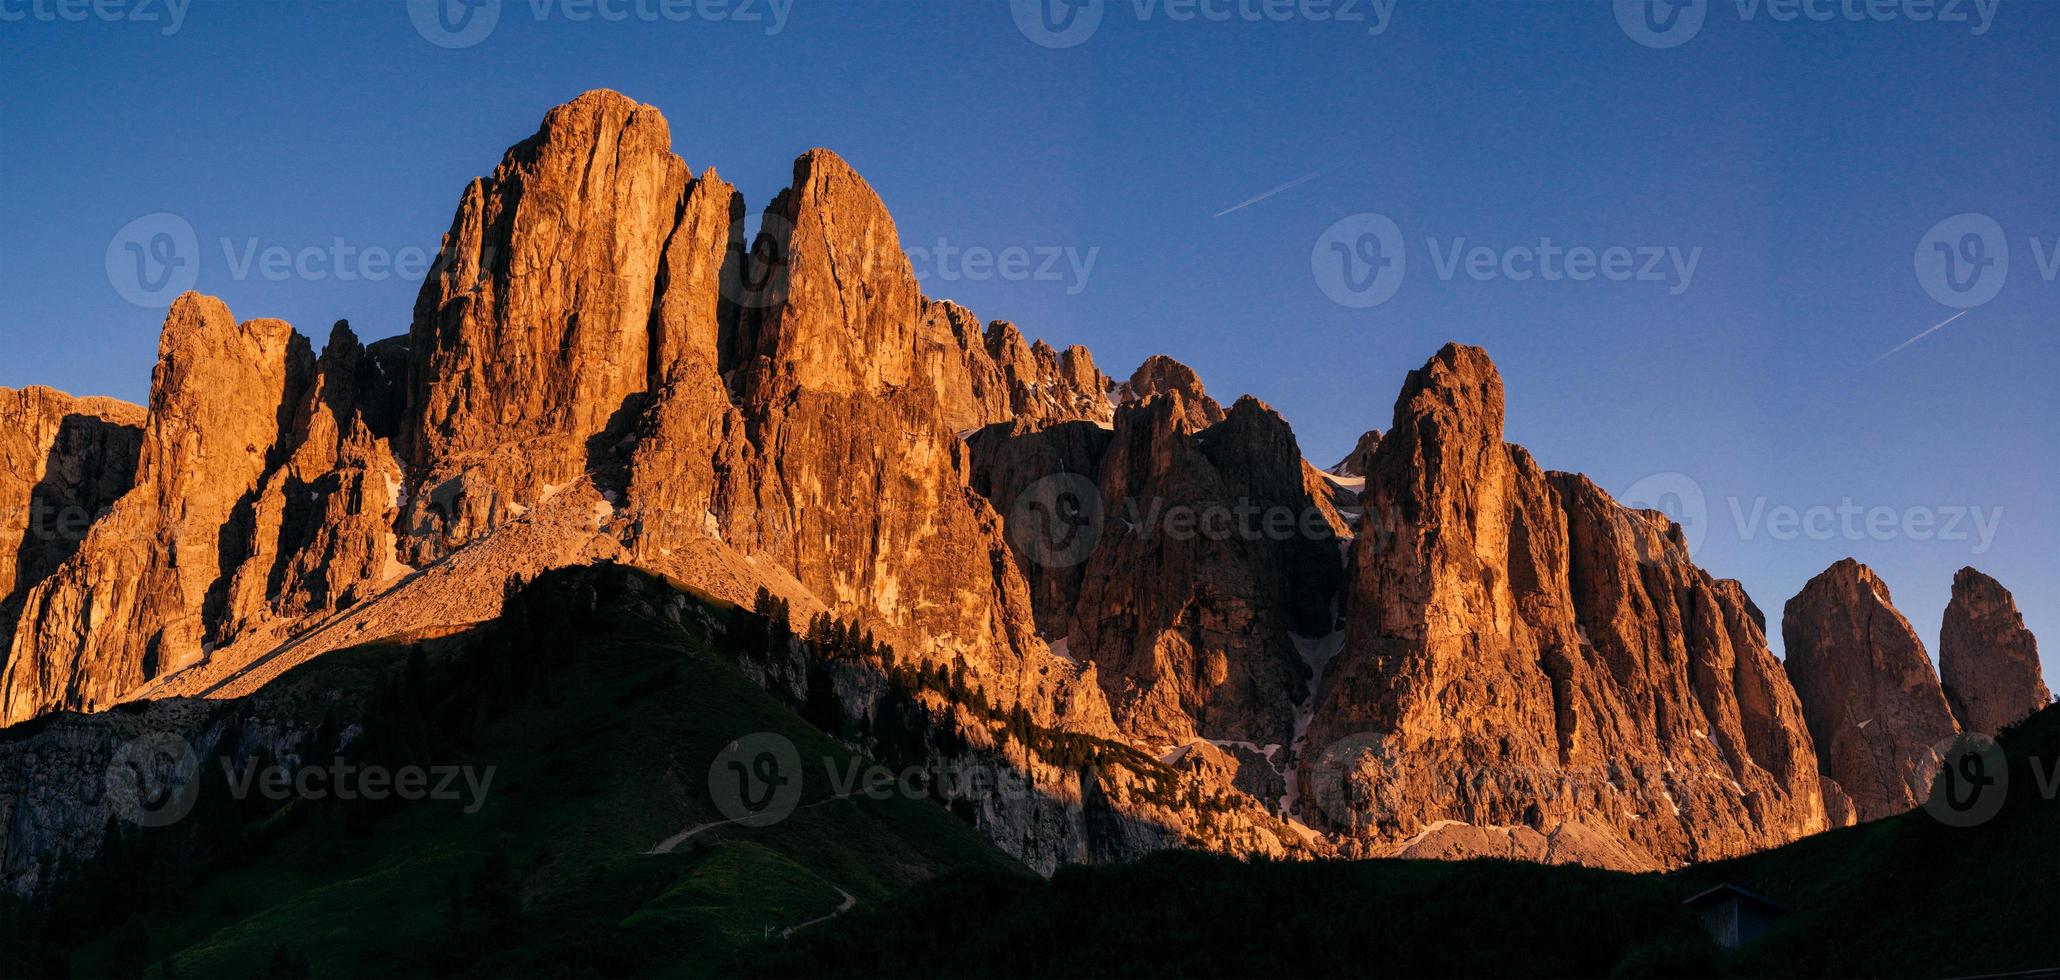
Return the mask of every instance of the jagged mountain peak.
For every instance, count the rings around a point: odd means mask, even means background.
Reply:
[[[1337,463],[1327,471],[1330,475],[1346,479],[1363,478],[1366,474],[1368,464],[1382,437],[1382,432],[1377,429],[1365,431],[1357,440],[1352,450]]]
[[[1121,405],[1141,405],[1169,395],[1176,395],[1183,408],[1180,414],[1189,431],[1198,431],[1223,420],[1225,413],[1220,404],[1208,394],[1198,374],[1187,365],[1164,354],[1149,357],[1133,373],[1128,381],[1116,388],[1112,397]]]
[[[1462,431],[1481,441],[1497,444],[1502,440],[1505,404],[1501,374],[1485,349],[1454,343],[1447,343],[1420,368],[1409,373],[1397,399],[1390,434],[1381,441],[1383,450],[1402,436],[1406,443],[1427,437],[1431,439],[1456,438]]]

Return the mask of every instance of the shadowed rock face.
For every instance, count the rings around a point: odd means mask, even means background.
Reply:
[[[2042,678],[2036,639],[2024,626],[2011,593],[1993,579],[1972,568],[1962,568],[1954,578],[1952,598],[1944,614],[1939,651],[1941,680],[1946,699],[1963,730],[1991,735],[2047,705],[2052,698]]]
[[[1944,743],[1958,731],[1922,642],[1893,604],[1888,589],[1870,568],[1846,558],[1812,580],[1785,608],[1783,623],[1787,668],[1799,697],[1825,773],[1850,797],[1860,820],[1871,820],[1908,810],[1925,799]]]
[[[0,389],[0,654],[8,648],[25,595],[75,553],[92,523],[132,486],[141,441],[144,409],[106,398],[77,398],[46,388],[32,387],[17,391]]]
[[[1308,668],[1298,656],[1292,635],[1323,636],[1331,631],[1332,605],[1342,580],[1337,537],[1302,480],[1302,459],[1286,422],[1257,399],[1242,399],[1222,420],[1198,431],[1188,429],[1196,415],[1189,395],[1175,388],[1119,410],[1112,445],[1097,469],[1104,523],[1102,541],[1084,562],[1082,587],[1066,633],[1072,655],[1095,662],[1121,728],[1155,746],[1176,745],[1200,737],[1286,747],[1292,740],[1295,708],[1307,699]]]
[[[1344,647],[1326,672],[1299,763],[1305,817],[1370,842],[1415,837],[1448,820],[1483,827],[1521,827],[1615,843],[1583,851],[1632,866],[1660,866],[1748,851],[1824,827],[1815,762],[1794,695],[1765,644],[1757,612],[1734,583],[1719,583],[1691,565],[1678,530],[1658,514],[1625,510],[1582,477],[1543,473],[1525,452],[1502,441],[1503,399],[1500,375],[1479,349],[1450,345],[1408,379],[1387,432],[1368,461],[1359,535],[1353,550]]]
[[[1378,447],[1382,434],[1377,430],[1369,430],[1360,436],[1352,451],[1331,468],[1328,472],[1336,476],[1346,478],[1359,478],[1365,476],[1373,453]]]
[[[405,347],[367,350],[345,322],[338,321],[314,370],[312,381],[290,405],[291,421],[280,447],[284,454],[268,473],[251,508],[250,545],[228,584],[227,615],[216,634],[223,641],[279,617],[289,618],[351,605],[400,571],[393,559],[398,542],[393,530],[406,478],[389,442],[398,423],[399,390],[405,385]]]
[[[1308,701],[1310,670],[1298,653],[1295,636],[1320,637],[1332,632],[1335,600],[1341,581],[1339,523],[1325,496],[1313,496],[1308,470],[1287,423],[1257,399],[1245,398],[1225,414],[1189,369],[1163,356],[1151,359],[1120,392],[1127,400],[1116,412],[1112,432],[1084,423],[1041,426],[1023,421],[986,428],[973,436],[975,486],[1008,516],[1012,551],[1032,583],[1039,624],[1049,637],[1065,639],[1070,656],[1093,663],[1120,729],[1159,752],[1203,738],[1274,747],[1272,762],[1247,749],[1243,777],[1251,785],[1277,784],[1297,712]],[[1084,509],[1083,546],[1074,550],[1052,536],[1067,506]]]
[[[219,300],[188,293],[172,305],[165,323],[133,488],[89,532],[77,551],[26,597],[0,690],[0,719],[10,723],[56,707],[103,707],[146,680],[198,659],[227,613],[226,573],[250,554],[254,505],[269,459],[285,433],[281,409],[307,385],[313,360],[305,341],[279,320],[254,320],[238,324]]]
[[[1087,420],[1050,424],[1019,420],[986,426],[967,437],[973,463],[971,486],[1005,516],[1009,549],[1029,583],[1034,614],[1040,632],[1053,641],[1066,636],[1085,572],[1084,553],[1072,554],[1069,541],[1056,538],[1070,527],[1059,523],[1081,508],[1100,505],[1099,473],[1115,432]],[[1080,524],[1078,532],[1095,536],[1085,546],[1096,546],[1107,529],[1105,518],[1097,524]]]

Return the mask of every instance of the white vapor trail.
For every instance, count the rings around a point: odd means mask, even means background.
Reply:
[[[1288,190],[1308,182],[1322,175],[1326,171],[1318,170],[1301,176],[1215,214],[1211,216],[1219,218],[1245,208]]]
[[[1912,337],[1896,347],[1880,355],[1868,364],[1869,367],[1907,348],[1928,336],[1966,315],[1969,310],[1963,310]]]

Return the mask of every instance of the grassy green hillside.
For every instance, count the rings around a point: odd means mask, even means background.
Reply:
[[[319,691],[333,678],[384,677],[361,717],[315,719],[330,737],[363,725],[342,755],[350,760],[495,768],[481,807],[468,815],[469,799],[384,805],[302,800],[271,806],[226,802],[219,763],[207,763],[208,794],[180,828],[150,837],[128,829],[100,872],[74,885],[56,907],[13,913],[32,939],[73,948],[19,970],[53,973],[61,961],[76,975],[276,976],[487,975],[731,975],[770,933],[831,914],[850,896],[865,908],[949,869],[976,869],[1005,876],[1029,874],[939,805],[901,797],[835,799],[822,759],[850,765],[851,756],[735,669],[698,604],[675,623],[662,590],[628,571],[595,569],[549,576],[526,589],[501,624],[448,640],[357,649],[320,658],[278,683]],[[709,763],[735,738],[757,732],[780,733],[798,746],[805,776],[800,809],[773,827],[717,826],[685,839],[669,854],[646,853],[688,828],[725,820],[709,797]],[[302,756],[326,759],[334,750],[310,744]]]

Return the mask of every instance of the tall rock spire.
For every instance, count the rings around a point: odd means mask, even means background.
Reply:
[[[1783,621],[1787,671],[1793,679],[1825,773],[1851,798],[1860,820],[1873,820],[1905,811],[1925,800],[1944,744],[1958,729],[1921,640],[1893,604],[1888,588],[1871,569],[1850,558],[1837,562],[1808,583],[1785,607]]]
[[[103,707],[151,678],[198,659],[227,610],[226,575],[247,556],[253,536],[251,510],[264,474],[290,423],[287,410],[312,375],[313,358],[305,339],[280,320],[236,322],[220,300],[188,292],[172,303],[163,330],[134,486],[90,531],[77,552],[27,597],[0,687],[0,721],[11,723],[55,707]]]
[[[511,148],[493,174],[468,185],[440,253],[440,261],[418,296],[412,330],[412,409],[406,434],[412,480],[407,527],[410,551],[419,560],[431,559],[516,515],[559,487],[589,477],[589,440],[633,419],[634,399],[648,389],[652,372],[651,314],[667,244],[681,218],[690,178],[686,164],[672,153],[669,126],[657,110],[610,91],[594,91],[550,111],[535,135]],[[696,219],[728,213],[728,196],[710,190],[697,198]],[[699,311],[681,311],[663,322],[706,333]]]
[[[2043,680],[2036,639],[2024,625],[2011,593],[1996,580],[1970,567],[1961,569],[1954,577],[1952,597],[1944,615],[1938,652],[1943,691],[1963,730],[1993,735],[2003,727],[2045,707],[2052,697]]]

